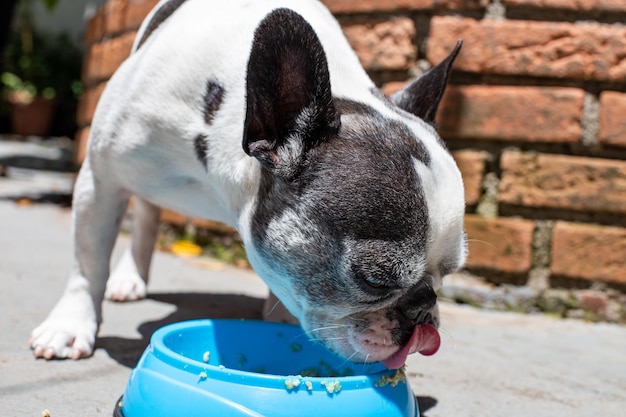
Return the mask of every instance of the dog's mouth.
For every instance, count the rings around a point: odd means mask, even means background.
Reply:
[[[388,358],[381,361],[382,364],[391,369],[400,369],[405,363],[408,355],[418,352],[423,355],[428,356],[435,354],[438,350],[441,342],[439,332],[433,325],[424,323],[416,325],[410,338],[406,344],[402,346],[393,354]]]

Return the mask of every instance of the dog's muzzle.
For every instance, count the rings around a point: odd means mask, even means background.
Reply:
[[[407,294],[401,298],[396,307],[396,315],[400,325],[398,331],[393,333],[394,341],[400,346],[399,350],[390,357],[381,362],[390,369],[397,369],[404,365],[408,355],[418,352],[427,356],[435,354],[440,346],[440,337],[437,328],[438,323],[434,313],[436,307],[437,297],[431,286],[426,283],[422,283],[411,288]]]

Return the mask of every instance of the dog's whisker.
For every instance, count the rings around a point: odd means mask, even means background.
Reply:
[[[340,368],[347,364],[349,362],[351,362],[351,359],[358,354],[358,351],[355,350],[352,354],[341,363],[338,367]]]
[[[490,242],[478,239],[468,239],[467,242],[473,242],[485,244],[488,246],[489,246],[494,249],[497,249],[497,247],[493,244]]]
[[[280,303],[280,302],[278,299],[275,304],[273,306],[269,311],[265,312],[265,315],[269,315],[273,313],[276,308],[277,308]]]
[[[439,329],[440,333],[441,333],[445,334],[450,341],[451,341],[452,345],[453,348],[456,349],[456,344],[455,340],[453,336],[446,328],[440,327]]]
[[[343,337],[333,337],[317,339],[318,340],[323,343],[323,342],[337,340],[346,340],[350,338],[346,336],[341,336]],[[311,339],[312,341],[316,339]]]
[[[363,364],[362,365],[362,371],[363,373],[366,369],[366,366],[369,366],[369,361],[370,353],[366,354],[365,360]]]
[[[351,361],[352,358],[358,354],[358,351],[355,350],[351,356],[350,354],[350,358],[349,356],[344,363],[350,361]]]
[[[307,336],[311,336],[312,335],[314,337],[309,337],[307,338],[311,341],[316,341],[314,340],[323,341],[315,335],[318,333],[327,330],[333,330],[345,328],[349,328],[350,326],[349,325],[339,324],[334,324],[336,325],[331,325],[319,327],[307,331],[302,333],[295,337]]]
[[[365,322],[368,320],[365,320],[365,319],[352,316],[348,316],[347,318],[353,321],[360,322]]]
[[[309,330],[309,334],[310,333],[316,332],[324,330],[338,329],[340,328],[351,327],[347,325],[328,325],[330,326],[320,327],[319,327],[315,329]]]

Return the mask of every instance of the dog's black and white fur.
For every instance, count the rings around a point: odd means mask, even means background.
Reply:
[[[161,205],[192,216],[221,220],[239,230],[254,269],[309,334],[336,352],[355,361],[386,360],[408,343],[416,327],[426,323],[438,326],[435,292],[443,276],[462,266],[466,256],[463,186],[458,168],[433,128],[434,116],[459,45],[445,61],[388,100],[375,89],[330,13],[317,0],[162,0],[144,22],[131,55],[110,80],[99,103],[92,126],[88,154],[77,179],[74,196],[75,261],[66,290],[46,320],[33,331],[31,342],[36,357],[79,358],[92,354],[104,296],[117,301],[144,298]],[[135,217],[132,244],[109,278],[109,258],[130,195],[134,196]]]

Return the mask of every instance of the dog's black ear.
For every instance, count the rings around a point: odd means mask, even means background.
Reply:
[[[309,149],[339,129],[339,115],[334,106],[331,92],[330,77],[325,53],[319,39],[310,25],[298,14],[288,9],[276,9],[265,17],[256,30],[248,64],[246,85],[247,103],[243,142],[243,151],[259,160],[263,167],[281,176],[292,177],[298,172],[304,156]]]
[[[393,102],[402,109],[419,117],[429,124],[434,125],[435,117],[439,103],[444,93],[453,63],[459,52],[463,43],[460,39],[451,53],[440,63],[403,89],[395,93],[390,97]]]

